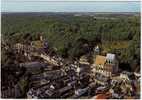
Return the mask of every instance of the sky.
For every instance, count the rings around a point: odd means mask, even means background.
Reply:
[[[67,2],[59,1],[45,1],[33,0],[29,1],[21,0],[17,1],[13,0],[2,0],[1,11],[4,12],[140,12],[140,2],[136,1],[116,1],[118,2],[112,1],[95,1],[85,2],[81,1],[79,2],[71,1]]]

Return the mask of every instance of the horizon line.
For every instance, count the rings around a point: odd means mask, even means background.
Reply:
[[[80,11],[74,11],[68,12],[70,11],[63,11],[65,12],[61,11],[1,11],[1,13],[41,13],[39,12],[44,13],[142,13],[138,11],[134,11],[124,12],[122,11],[118,12],[120,11],[116,12],[118,11],[115,12],[111,11],[113,12],[102,11],[104,12],[97,11],[99,12],[95,11],[97,12],[90,11],[86,12]]]
[[[17,0],[10,1],[12,0],[7,0],[3,1],[3,0],[0,2],[140,2],[140,0],[134,0],[136,1],[132,0],[124,0],[126,1],[122,0],[118,1],[110,0],[94,0],[96,1],[90,0],[86,1],[82,0],[74,1],[76,0],[67,0],[69,1],[63,0],[50,0],[44,1],[46,0],[40,0],[38,1],[34,0],[34,1],[32,0],[28,1],[30,0],[25,0],[21,1]]]

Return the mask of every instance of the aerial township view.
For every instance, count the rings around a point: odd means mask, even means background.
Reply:
[[[12,6],[11,8],[2,8],[3,12],[1,17],[2,21],[1,44],[1,98],[36,98],[40,99],[45,98],[66,98],[75,99],[79,98],[98,99],[140,99],[140,27],[140,11],[134,9],[134,5],[139,6],[139,2],[127,2],[127,5],[124,4],[125,8],[129,7],[123,10],[123,6],[121,8],[119,12],[114,12],[116,6],[112,6],[113,11],[109,10],[106,13],[105,10],[97,12],[97,10],[92,10],[94,6],[96,2],[91,2],[91,6],[87,5],[88,9],[82,12],[82,10],[63,11],[60,12],[60,7],[64,9],[64,5],[58,6],[56,5],[51,7],[57,6],[57,12],[52,11],[34,12],[27,10],[19,12],[19,8],[16,12],[16,7],[13,8],[15,11],[11,11],[13,6],[11,3],[7,6]],[[104,9],[108,8],[107,3],[111,7],[109,3],[116,4],[113,2],[105,2]],[[86,3],[80,3],[84,8]],[[70,9],[70,2],[66,4],[68,4]],[[117,2],[121,4],[126,2]],[[89,7],[93,7],[90,11]],[[131,5],[133,9],[131,12]],[[103,4],[101,1],[100,5]],[[75,7],[77,9],[76,4]]]

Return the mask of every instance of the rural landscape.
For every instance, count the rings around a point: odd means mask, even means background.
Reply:
[[[140,13],[95,13],[90,12],[82,13],[62,13],[64,12],[56,13],[40,13],[2,13],[2,21],[1,44],[1,94],[2,98],[40,98],[38,99],[46,98],[68,98],[73,99],[77,98],[100,99],[140,99]]]

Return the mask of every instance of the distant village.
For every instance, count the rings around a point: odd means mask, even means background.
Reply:
[[[20,98],[24,90],[25,92],[26,90],[26,98],[30,99],[31,98],[39,99],[46,98],[68,98],[73,99],[77,98],[102,99],[136,99],[140,98],[140,73],[134,72],[121,71],[119,68],[119,60],[117,59],[117,55],[110,52],[105,55],[105,56],[100,54],[100,49],[99,45],[96,45],[94,49],[94,54],[92,59],[93,63],[91,63],[87,60],[90,58],[86,55],[81,56],[79,60],[74,61],[70,61],[61,57],[60,56],[50,52],[48,49],[48,43],[41,35],[40,40],[36,41],[33,41],[29,44],[16,43],[13,47],[16,54],[20,54],[24,56],[26,60],[25,61],[18,64],[20,68],[25,68],[26,72],[21,80],[11,89],[3,89],[3,86],[2,89],[2,98]],[[21,84],[22,81],[22,86],[18,84]]]

